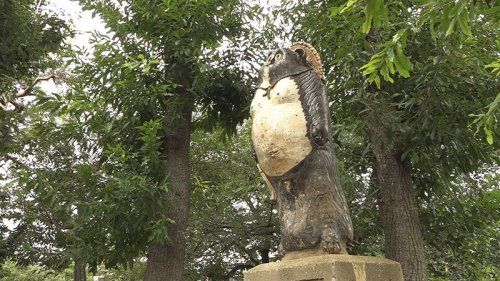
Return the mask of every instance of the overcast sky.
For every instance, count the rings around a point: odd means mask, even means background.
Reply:
[[[87,46],[92,32],[97,30],[102,33],[106,32],[104,24],[99,17],[92,17],[91,11],[83,11],[78,2],[69,0],[50,0],[46,8],[58,14],[60,18],[71,21],[76,32],[75,37],[69,40],[70,43],[81,47]]]
[[[99,17],[92,17],[92,13],[89,11],[83,11],[77,1],[73,0],[49,0],[48,2],[47,9],[57,13],[62,19],[69,20],[73,23],[73,27],[76,32],[76,36],[68,42],[80,47],[89,46],[89,40],[93,31],[98,31],[102,33],[106,32],[105,25]],[[279,0],[247,0],[250,2],[257,3],[264,7],[271,7],[278,6],[281,1]]]

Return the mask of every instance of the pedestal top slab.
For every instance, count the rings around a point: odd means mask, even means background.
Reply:
[[[260,265],[244,273],[246,281],[403,281],[403,276],[401,266],[397,262],[382,258],[365,256],[337,255],[326,254],[315,256],[281,261]]]

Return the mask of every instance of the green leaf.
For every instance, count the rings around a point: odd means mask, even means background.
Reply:
[[[399,44],[397,44],[396,49],[396,54],[398,59],[402,64],[407,71],[409,71],[413,70],[413,67],[411,63],[407,57],[404,54],[402,50],[402,46]]]
[[[377,72],[373,72],[367,79],[367,83],[368,81],[369,83],[373,82],[378,75],[377,76]]]
[[[362,26],[362,32],[366,34],[370,31],[371,25],[371,18],[367,17],[365,17],[365,20]]]
[[[374,28],[379,28],[380,26],[381,19],[381,15],[380,11],[383,4],[383,0],[366,0],[367,3],[365,7],[365,18],[364,22],[362,26],[362,32],[366,34],[370,31],[371,27],[372,21],[374,22]]]
[[[412,151],[410,155],[412,164],[416,164],[418,162],[419,158],[418,154],[414,151]]]
[[[376,5],[375,10],[373,14],[373,25],[374,29],[379,29],[381,26],[383,12],[381,11],[384,7],[383,2],[383,0],[379,0],[374,4]]]
[[[346,5],[342,5],[339,7],[333,7],[330,11],[330,17],[333,18],[337,16],[345,6]]]
[[[406,48],[407,40],[407,34],[408,34],[407,32],[403,32],[402,36],[401,37],[401,44],[403,49]]]
[[[404,77],[407,78],[410,76],[409,72],[407,71],[401,62],[400,62],[398,57],[396,57],[394,61],[394,64],[396,67],[397,72]]]
[[[356,0],[349,0],[343,9],[340,10],[340,14],[341,14],[345,12],[351,8],[353,4],[354,4],[358,1]]]
[[[386,64],[388,67],[391,74],[394,74],[395,72],[394,65],[392,61],[387,58],[386,59]]]
[[[497,74],[495,75],[500,76],[500,59],[497,59],[497,60],[485,66],[485,68],[492,68],[492,73]]]
[[[462,32],[463,33],[468,36],[472,36],[472,33],[470,28],[469,19],[469,15],[467,9],[464,9],[458,16],[458,20],[459,26]]]
[[[367,75],[373,72],[377,72],[378,68],[382,65],[383,61],[383,60],[379,58],[374,58],[376,59],[373,59],[368,63],[361,67],[362,70],[364,67],[363,75]]]
[[[450,23],[448,27],[446,32],[445,37],[447,37],[453,33],[454,32],[454,28],[456,20],[456,18],[453,18]]]
[[[389,74],[389,67],[386,65],[384,65],[380,70],[380,72],[383,76],[385,81],[387,81],[391,83],[394,83],[394,81],[390,75]]]
[[[429,21],[429,29],[431,36],[432,39],[435,40],[436,40],[437,36],[435,29],[435,21],[433,17],[431,17],[431,19]]]
[[[382,88],[381,87],[381,85],[380,76],[376,75],[374,79],[375,82],[378,89]]]
[[[388,47],[386,51],[388,59],[392,62],[394,60],[395,54],[394,56],[394,51],[392,47]]]
[[[485,126],[484,129],[484,131],[486,135],[486,137],[488,144],[492,145],[493,143],[493,132]]]
[[[371,59],[368,63],[364,65],[360,68],[361,70],[367,68],[378,68],[378,66],[380,66],[382,62],[382,59],[378,58],[374,58],[376,59]]]
[[[394,44],[398,43],[401,37],[406,33],[407,29],[406,28],[398,30],[394,36],[393,35],[392,41]]]
[[[365,69],[362,73],[364,76],[365,74],[365,76],[377,71],[376,69],[372,69],[368,68],[369,69]]]

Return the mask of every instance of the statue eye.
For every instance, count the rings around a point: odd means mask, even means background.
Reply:
[[[273,64],[277,61],[279,61],[282,57],[283,56],[279,53],[275,54],[272,58],[272,59],[270,63]]]

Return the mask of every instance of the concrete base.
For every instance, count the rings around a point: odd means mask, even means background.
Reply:
[[[382,258],[362,256],[340,255],[330,255],[325,254],[323,255],[292,259],[259,265],[244,273],[244,280],[247,281],[403,281],[403,276],[401,266],[396,262]]]

